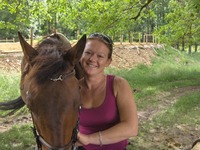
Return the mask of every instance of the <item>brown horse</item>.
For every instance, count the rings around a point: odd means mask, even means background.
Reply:
[[[18,33],[19,39],[21,44],[24,56],[22,61],[21,70],[22,69],[20,86],[21,96],[15,100],[10,102],[0,104],[0,109],[17,109],[23,107],[24,103],[30,110],[34,126],[33,129],[36,139],[38,148],[43,150],[47,149],[56,150],[74,149],[74,147],[76,140],[78,124],[78,113],[81,103],[78,80],[81,76],[79,71],[77,65],[85,47],[86,39],[85,35],[78,41],[76,45],[72,47],[67,40],[62,34],[55,33],[45,38],[34,48],[26,42],[19,32]]]

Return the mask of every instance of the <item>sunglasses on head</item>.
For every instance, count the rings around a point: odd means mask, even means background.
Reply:
[[[100,39],[107,43],[108,44],[113,45],[113,40],[112,42],[111,38],[104,34],[98,33],[94,33],[88,36],[90,37],[87,38],[91,39],[89,38],[95,38]]]

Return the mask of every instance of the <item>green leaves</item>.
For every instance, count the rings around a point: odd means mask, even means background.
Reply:
[[[196,40],[195,40],[198,35],[196,34],[200,34],[200,31],[198,30],[199,26],[200,13],[196,11],[197,6],[195,2],[190,0],[184,0],[180,1],[174,0],[170,0],[167,9],[169,10],[168,11],[165,15],[165,19],[166,23],[164,24],[155,31],[156,35],[160,37],[161,41],[161,42],[170,44],[171,45],[180,44],[184,43],[188,45],[193,44],[195,44]]]
[[[34,26],[35,22],[39,22],[36,24],[44,25],[48,22],[51,26],[51,28],[67,28],[73,30],[84,30],[81,32],[87,32],[87,33],[96,31],[101,32],[110,32],[126,30],[132,22],[134,16],[135,17],[140,9],[140,8],[146,1],[141,2],[140,0],[86,0],[82,1],[72,0],[62,0],[58,1],[52,0],[45,0],[35,1],[27,0],[13,1],[12,4],[8,1],[4,1],[4,4],[11,15],[16,15],[15,23],[23,23],[24,26]],[[4,9],[2,4],[0,8]]]
[[[0,6],[1,23],[0,21],[1,29],[9,28],[13,31],[19,28],[26,32],[27,28],[33,27],[38,34],[45,34],[56,29],[60,32],[67,33],[69,37],[71,33],[76,36],[75,32],[84,33],[88,34],[92,32],[101,32],[114,35],[117,34],[124,33],[128,34],[130,31],[135,32],[140,32],[144,34],[148,33],[149,34],[154,33],[160,41],[171,45],[183,42],[183,40],[191,44],[198,43],[199,39],[200,29],[199,25],[200,21],[199,17],[200,15],[200,4],[199,0],[180,0],[182,1],[174,0],[121,0],[86,0],[82,1],[78,0],[41,0],[37,1],[27,0],[13,0],[12,3],[8,0],[1,1]],[[0,35],[4,35],[5,30],[0,31]]]

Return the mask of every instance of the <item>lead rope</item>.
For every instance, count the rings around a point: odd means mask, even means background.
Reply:
[[[34,124],[32,112],[31,113],[33,123],[33,127],[31,127],[36,141],[37,147],[37,149],[35,148],[37,150],[42,150],[42,144],[39,139],[39,135],[38,135]]]
[[[77,123],[75,128],[74,128],[73,132],[72,136],[73,134],[72,139],[72,150],[77,150],[78,148],[75,143],[76,143],[78,139],[78,135],[77,137],[79,130],[79,126],[80,118],[78,117]],[[82,106],[80,104],[78,111],[80,115],[80,112],[82,108]]]
[[[32,127],[31,127],[34,134],[35,140],[36,138],[37,149],[35,150],[42,150],[42,145],[39,139],[39,137],[36,130],[35,126],[34,126]]]
[[[78,147],[75,145],[77,144],[75,144],[78,139],[77,136],[79,129],[78,128],[79,124],[79,120],[78,118],[76,128],[73,129],[73,134],[74,136],[72,138],[72,150],[77,150]]]

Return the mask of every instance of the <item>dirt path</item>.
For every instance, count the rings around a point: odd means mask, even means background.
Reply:
[[[162,148],[159,146],[163,145],[167,146],[169,149],[176,150],[190,150],[193,142],[199,138],[200,138],[200,125],[196,124],[198,125],[192,127],[182,124],[174,124],[172,128],[164,128],[161,126],[156,127],[150,130],[146,137],[146,141],[143,141],[142,143],[144,149],[148,149],[150,147],[157,147]],[[190,92],[200,92],[200,86],[188,86],[190,87],[178,88],[172,90],[172,91],[161,94],[163,95],[159,95],[155,98],[160,102],[159,105],[155,108],[150,108],[144,111],[142,111],[138,112],[140,125],[141,127],[143,123],[147,122],[151,122],[151,120],[171,106],[181,97],[185,95]]]
[[[32,123],[31,115],[29,114],[25,114],[27,115],[22,115],[18,116],[20,115],[15,115],[6,117],[0,118],[0,133],[10,130],[12,127],[12,126],[17,125],[24,125],[30,123]]]
[[[185,87],[173,89],[173,90],[169,92],[163,93],[159,95],[154,99],[156,99],[161,102],[159,104],[156,108],[155,108],[139,112],[140,122],[144,122],[150,120],[151,120],[158,114],[162,111],[167,109],[167,108],[171,106],[181,97],[191,92],[200,91],[200,86],[188,86],[190,87]]]

